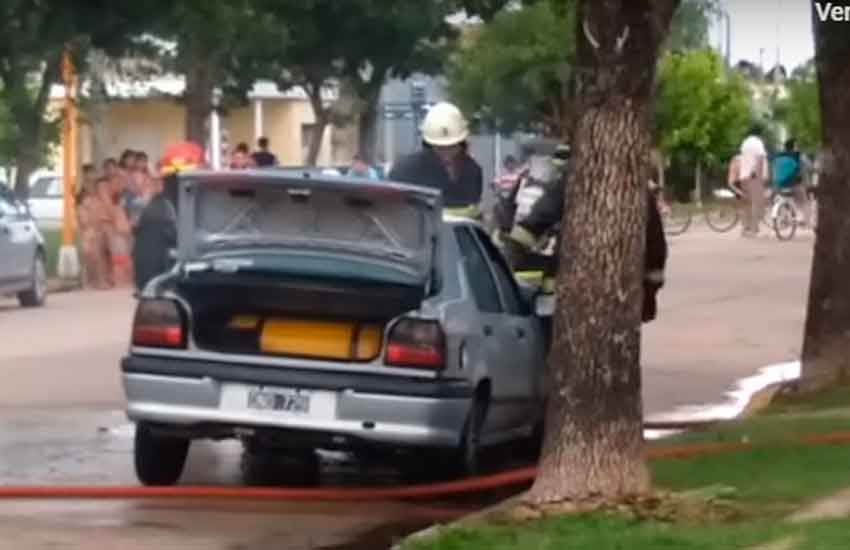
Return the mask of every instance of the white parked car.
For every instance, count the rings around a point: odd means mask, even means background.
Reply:
[[[63,189],[61,176],[55,173],[41,171],[33,174],[30,180],[30,188],[28,204],[30,212],[40,229],[45,230],[59,229],[62,225],[63,213]]]

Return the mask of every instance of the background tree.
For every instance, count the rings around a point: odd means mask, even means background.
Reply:
[[[702,189],[703,168],[717,166],[732,156],[743,138],[750,124],[750,93],[742,77],[735,73],[727,74],[723,61],[715,51],[705,49],[696,50],[683,54],[671,53],[664,56],[659,68],[655,123],[658,143],[665,155],[692,168],[696,177],[680,180],[689,183],[685,189],[677,189],[679,197],[685,194],[681,191],[692,191],[694,181],[699,194]]]
[[[164,72],[173,72],[185,76],[184,102],[186,107],[185,134],[187,139],[203,145],[207,140],[207,120],[214,107],[214,92],[218,88],[222,93],[220,106],[225,109],[230,105],[242,102],[255,81],[262,73],[264,60],[278,56],[286,46],[289,37],[287,23],[274,15],[270,8],[281,3],[255,0],[185,0],[177,2],[162,0],[147,0],[147,4],[156,17],[148,21],[147,30],[158,38],[160,46],[157,58]]]
[[[574,12],[573,2],[543,0],[521,8],[503,11],[497,14],[490,23],[472,31],[452,62],[448,72],[450,94],[465,112],[479,114],[480,120],[505,133],[521,130],[566,137],[571,130],[570,102],[569,98],[571,70],[575,53]]]
[[[815,44],[815,61],[818,78],[822,126],[822,171],[819,179],[818,196],[818,221],[802,356],[802,376],[816,388],[823,388],[838,380],[847,381],[850,367],[850,289],[847,281],[850,274],[850,225],[846,221],[850,203],[850,186],[846,177],[850,172],[850,104],[845,97],[850,87],[850,38],[845,23],[821,20],[813,13]]]
[[[709,31],[711,24],[711,17],[717,14],[719,9],[717,0],[684,0],[678,8],[671,24],[669,35],[665,43],[666,50],[677,52],[682,52],[707,48],[709,44]]]
[[[578,42],[576,62],[577,119],[573,142],[574,158],[565,200],[557,290],[557,299],[550,362],[553,386],[548,405],[546,432],[538,476],[528,498],[533,503],[581,502],[594,499],[615,500],[649,491],[650,479],[644,460],[640,358],[640,338],[648,167],[651,138],[649,122],[654,79],[659,53],[679,0],[579,0],[576,23]]]
[[[505,132],[524,130],[565,137],[570,136],[572,123],[572,68],[575,62],[575,0],[526,0],[520,4],[497,13],[491,22],[470,29],[449,66],[448,73],[451,95],[466,111],[478,113],[480,120]],[[716,12],[716,0],[684,0],[671,25],[671,34],[664,44],[667,49],[682,52],[707,47],[711,15]]]
[[[370,161],[374,161],[378,107],[383,86],[388,78],[406,79],[414,73],[437,74],[443,67],[449,45],[453,42],[459,32],[445,20],[454,10],[452,4],[441,2],[422,2],[418,0],[360,0],[346,4],[351,8],[341,32],[336,33],[335,40],[345,40],[346,45],[343,49],[346,77],[353,86],[359,100],[359,139],[360,153]],[[485,9],[488,13],[500,2],[487,2],[473,9]]]
[[[808,64],[797,68],[787,82],[788,96],[777,103],[775,117],[783,122],[791,135],[797,139],[799,147],[803,150],[812,153],[820,148],[822,132],[821,123],[821,109],[819,99],[819,90],[816,70],[813,64]]]
[[[82,65],[87,47],[96,46],[115,52],[129,45],[126,37],[135,25],[131,10],[104,0],[82,0],[75,2],[48,0],[37,2],[30,0],[7,0],[0,5],[0,33],[4,37],[0,44],[0,101],[6,106],[8,115],[6,135],[7,143],[13,143],[16,172],[15,190],[22,197],[28,196],[28,180],[31,173],[40,163],[51,130],[45,116],[52,86],[59,82],[61,58],[65,47],[73,41],[78,65]]]

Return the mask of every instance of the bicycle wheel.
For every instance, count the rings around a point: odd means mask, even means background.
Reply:
[[[724,201],[706,209],[704,214],[707,225],[713,230],[717,232],[724,233],[732,230],[737,224],[739,220],[739,212],[736,204],[731,202]]]
[[[787,241],[793,239],[796,233],[798,223],[796,210],[789,202],[783,202],[775,207],[776,212],[773,221],[773,228],[776,235],[779,240]]]
[[[777,199],[773,199],[765,203],[764,211],[761,222],[765,227],[771,229],[774,227],[774,223],[773,214],[774,208],[777,203]]]
[[[692,222],[692,214],[689,208],[679,206],[667,208],[662,214],[662,218],[665,234],[671,236],[681,235],[688,230]]]

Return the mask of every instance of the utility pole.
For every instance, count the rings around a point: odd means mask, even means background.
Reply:
[[[78,81],[72,58],[71,45],[64,49],[62,64],[62,76],[65,89],[64,116],[62,137],[63,181],[63,214],[62,245],[59,251],[58,266],[58,274],[60,278],[68,280],[78,278],[80,270],[79,257],[75,242],[75,197],[77,173],[77,128],[78,116],[76,100],[77,85]]]

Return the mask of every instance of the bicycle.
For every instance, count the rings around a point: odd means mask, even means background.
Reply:
[[[773,190],[770,207],[766,209],[766,217],[769,221],[770,226],[779,240],[787,241],[793,239],[803,217],[794,195],[794,188]],[[817,205],[816,197],[813,189],[809,188],[805,190],[809,201],[810,215],[809,223],[813,229],[816,227]]]
[[[738,202],[740,198],[736,193],[729,189],[725,188],[721,188],[713,190],[713,196],[715,200],[710,207],[704,209],[703,212],[707,225],[713,230],[720,233],[725,233],[730,231],[739,223],[740,219],[739,207]]]
[[[681,235],[688,230],[692,222],[692,215],[689,208],[684,205],[675,205],[665,199],[662,193],[655,191],[655,196],[661,216],[664,229],[666,235],[671,236]]]

